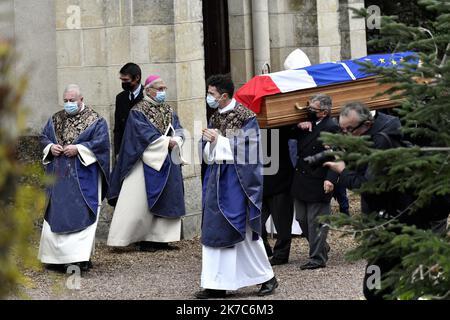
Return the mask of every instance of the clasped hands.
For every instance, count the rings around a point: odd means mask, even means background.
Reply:
[[[58,144],[53,144],[51,147],[51,152],[53,156],[58,157],[62,155],[64,155],[67,157],[75,157],[77,154],[78,156],[78,148],[74,145],[70,145],[64,146],[64,147]]]

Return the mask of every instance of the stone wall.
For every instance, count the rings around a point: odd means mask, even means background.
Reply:
[[[364,19],[354,19],[348,7],[360,7],[365,4],[363,0],[269,0],[269,18],[271,57],[271,71],[276,72],[284,69],[283,65],[286,58],[296,48],[302,49],[308,56],[313,64],[364,56],[366,45]],[[230,38],[232,73],[233,78],[238,86],[242,85],[254,76],[253,63],[252,32],[252,13],[251,0],[229,0]]]
[[[168,102],[175,107],[184,127],[193,132],[195,122],[205,125],[204,90],[204,67],[202,9],[201,0],[135,0],[131,1],[117,0],[97,1],[79,0],[78,4],[81,9],[81,28],[77,30],[67,29],[67,4],[75,1],[57,1],[57,27],[59,92],[61,93],[65,84],[74,80],[83,86],[87,102],[108,119],[112,124],[115,96],[121,91],[118,71],[121,66],[130,61],[139,64],[143,71],[143,78],[152,73],[160,74],[168,84]],[[190,165],[183,168],[186,197],[186,206],[188,214],[183,223],[183,237],[188,238],[198,234],[201,216],[199,166]],[[111,216],[111,208],[106,208],[99,229],[100,239],[108,227]],[[72,43],[72,39],[80,39],[79,43]],[[194,137],[186,145],[193,145]],[[68,44],[75,46],[68,50]]]
[[[24,106],[28,109],[29,115],[27,122],[31,134],[35,134],[40,130],[48,115],[58,109],[56,89],[57,84],[56,61],[55,18],[55,12],[54,1],[50,0],[33,1],[25,0],[3,0],[0,5],[0,35],[14,39],[18,55],[18,63],[14,66],[18,75],[26,74],[30,84],[24,99]]]
[[[37,113],[39,117],[31,117],[30,127],[35,132],[39,130],[50,115],[62,107],[62,96],[65,86],[70,83],[76,83],[80,85],[87,104],[91,106],[107,120],[112,134],[113,125],[115,97],[121,90],[119,71],[124,64],[131,61],[139,64],[143,71],[143,78],[152,73],[160,74],[168,85],[168,101],[177,111],[183,126],[193,133],[186,145],[192,147],[187,152],[192,160],[196,155],[197,149],[194,143],[199,137],[193,135],[195,123],[199,132],[206,124],[204,97],[205,88],[204,67],[202,0],[196,0],[47,0],[43,1],[9,0],[11,4],[7,7],[23,10],[13,19],[20,33],[14,36],[19,41],[21,52],[33,52],[29,59],[36,59],[34,65],[38,68],[47,68],[49,77],[40,74],[40,81],[32,81],[30,91],[34,99],[38,96],[45,100],[33,105],[33,113]],[[187,214],[183,224],[183,236],[187,239],[199,234],[201,214],[200,187],[200,166],[189,165],[182,168],[185,180]],[[106,238],[113,209],[105,205],[99,224],[98,235],[101,241]],[[40,29],[43,20],[50,21],[51,27],[46,29]],[[43,57],[53,47],[53,61]],[[46,19],[31,18],[37,13]],[[28,22],[22,14],[29,11]],[[22,59],[20,66],[26,65],[27,59]],[[50,35],[54,39],[45,39],[43,35]],[[40,46],[35,44],[41,40]]]

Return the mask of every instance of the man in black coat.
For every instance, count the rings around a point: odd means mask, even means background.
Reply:
[[[320,166],[310,165],[304,158],[315,155],[326,150],[326,148],[320,140],[320,134],[323,132],[335,133],[339,131],[339,127],[336,123],[330,116],[331,113],[332,101],[330,96],[322,94],[318,94],[310,98],[308,111],[310,121],[299,123],[294,134],[298,142],[297,147],[297,161],[291,192],[294,198],[294,202],[297,220],[299,220],[300,226],[309,243],[309,261],[301,266],[301,270],[322,268],[326,266],[328,255],[330,248],[326,240],[328,232],[328,228],[318,222],[318,217],[331,214],[330,204],[335,184],[337,183],[338,175],[327,168]]]
[[[339,123],[342,132],[358,136],[369,135],[375,149],[388,149],[401,146],[402,137],[400,120],[396,117],[377,112],[375,117],[363,103],[354,102],[345,105],[341,113]],[[365,214],[384,212],[391,218],[398,216],[398,212],[403,212],[414,200],[414,193],[412,189],[411,192],[390,191],[379,194],[361,193],[361,211]],[[400,215],[398,221],[408,225],[412,225],[422,229],[430,229],[436,232],[440,230],[434,230],[435,225],[447,220],[450,209],[450,200],[448,196],[435,196],[429,206],[418,210],[413,213]],[[362,166],[353,171],[348,170],[344,162],[325,162],[325,166],[340,174],[340,183],[350,189],[359,189],[365,183],[374,178],[374,174],[368,166]],[[368,287],[368,279],[373,273],[367,270],[372,266],[378,266],[382,275],[401,263],[401,257],[379,257],[373,261],[369,261],[366,270],[363,287],[365,297],[369,300],[382,299],[384,295],[390,292],[394,288],[388,287],[378,291]]]
[[[122,82],[122,92],[116,96],[115,111],[114,136],[114,153],[117,157],[120,149],[127,119],[131,108],[143,99],[143,86],[141,85],[142,73],[140,68],[137,64],[131,63],[127,63],[120,71],[120,79]]]
[[[267,155],[271,158],[271,163],[265,166],[265,171],[263,186],[262,227],[263,225],[262,237],[268,256],[271,257],[270,261],[271,265],[279,265],[288,263],[292,238],[292,226],[294,210],[293,205],[293,199],[290,192],[294,168],[291,160],[289,148],[290,127],[283,127],[279,129],[267,129]],[[265,226],[269,216],[271,216],[277,233],[277,240],[272,251],[272,249],[267,239],[268,234]],[[275,139],[278,148],[272,144],[272,134]]]

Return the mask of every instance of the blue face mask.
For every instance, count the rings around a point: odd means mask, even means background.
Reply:
[[[156,95],[154,99],[156,102],[161,103],[165,102],[166,98],[166,92],[164,91],[157,91]]]
[[[77,102],[67,102],[65,103],[64,104],[64,108],[67,113],[71,115],[72,115],[78,112],[78,106]]]
[[[206,100],[206,101],[210,108],[215,109],[217,109],[219,107],[219,103],[220,99],[218,100],[215,99],[212,95],[208,94]]]

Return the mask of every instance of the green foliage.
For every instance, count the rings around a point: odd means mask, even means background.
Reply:
[[[0,298],[16,291],[18,284],[25,284],[27,280],[22,273],[24,267],[33,267],[37,265],[35,258],[36,254],[34,247],[31,243],[35,235],[34,221],[36,216],[41,212],[45,203],[45,198],[42,189],[42,185],[45,180],[41,167],[20,163],[17,159],[17,146],[20,135],[25,129],[25,113],[21,105],[22,97],[26,89],[27,83],[26,78],[17,76],[14,69],[15,55],[12,44],[0,39]]]
[[[388,92],[393,99],[402,99],[401,107],[396,110],[402,122],[405,135],[410,139],[420,144],[421,148],[399,148],[387,150],[376,150],[363,138],[327,134],[323,135],[324,142],[330,145],[338,146],[344,150],[337,153],[351,169],[368,163],[376,178],[363,186],[359,192],[378,193],[395,190],[411,192],[417,196],[417,200],[410,209],[424,208],[431,203],[433,196],[450,194],[450,93],[450,60],[446,58],[450,53],[450,2],[442,0],[423,0],[413,3],[427,10],[431,19],[420,22],[434,32],[432,37],[417,26],[412,26],[397,22],[391,17],[383,17],[380,33],[381,37],[372,41],[374,45],[395,48],[396,52],[415,51],[415,58],[419,58],[420,64],[414,63],[414,59],[407,59],[401,64],[402,68],[387,68],[375,67],[368,63],[364,64],[366,71],[380,76],[380,82],[395,85]],[[350,219],[343,217],[331,218],[332,227],[343,228],[355,234],[359,247],[349,253],[349,258],[370,260],[380,257],[401,257],[401,263],[391,271],[383,281],[394,286],[394,293],[386,298],[414,299],[423,298],[450,298],[450,238],[436,235],[431,232],[399,225],[394,220],[389,223],[373,217],[360,216]],[[419,281],[417,273],[425,274]],[[359,15],[365,15],[365,11],[360,11]]]

